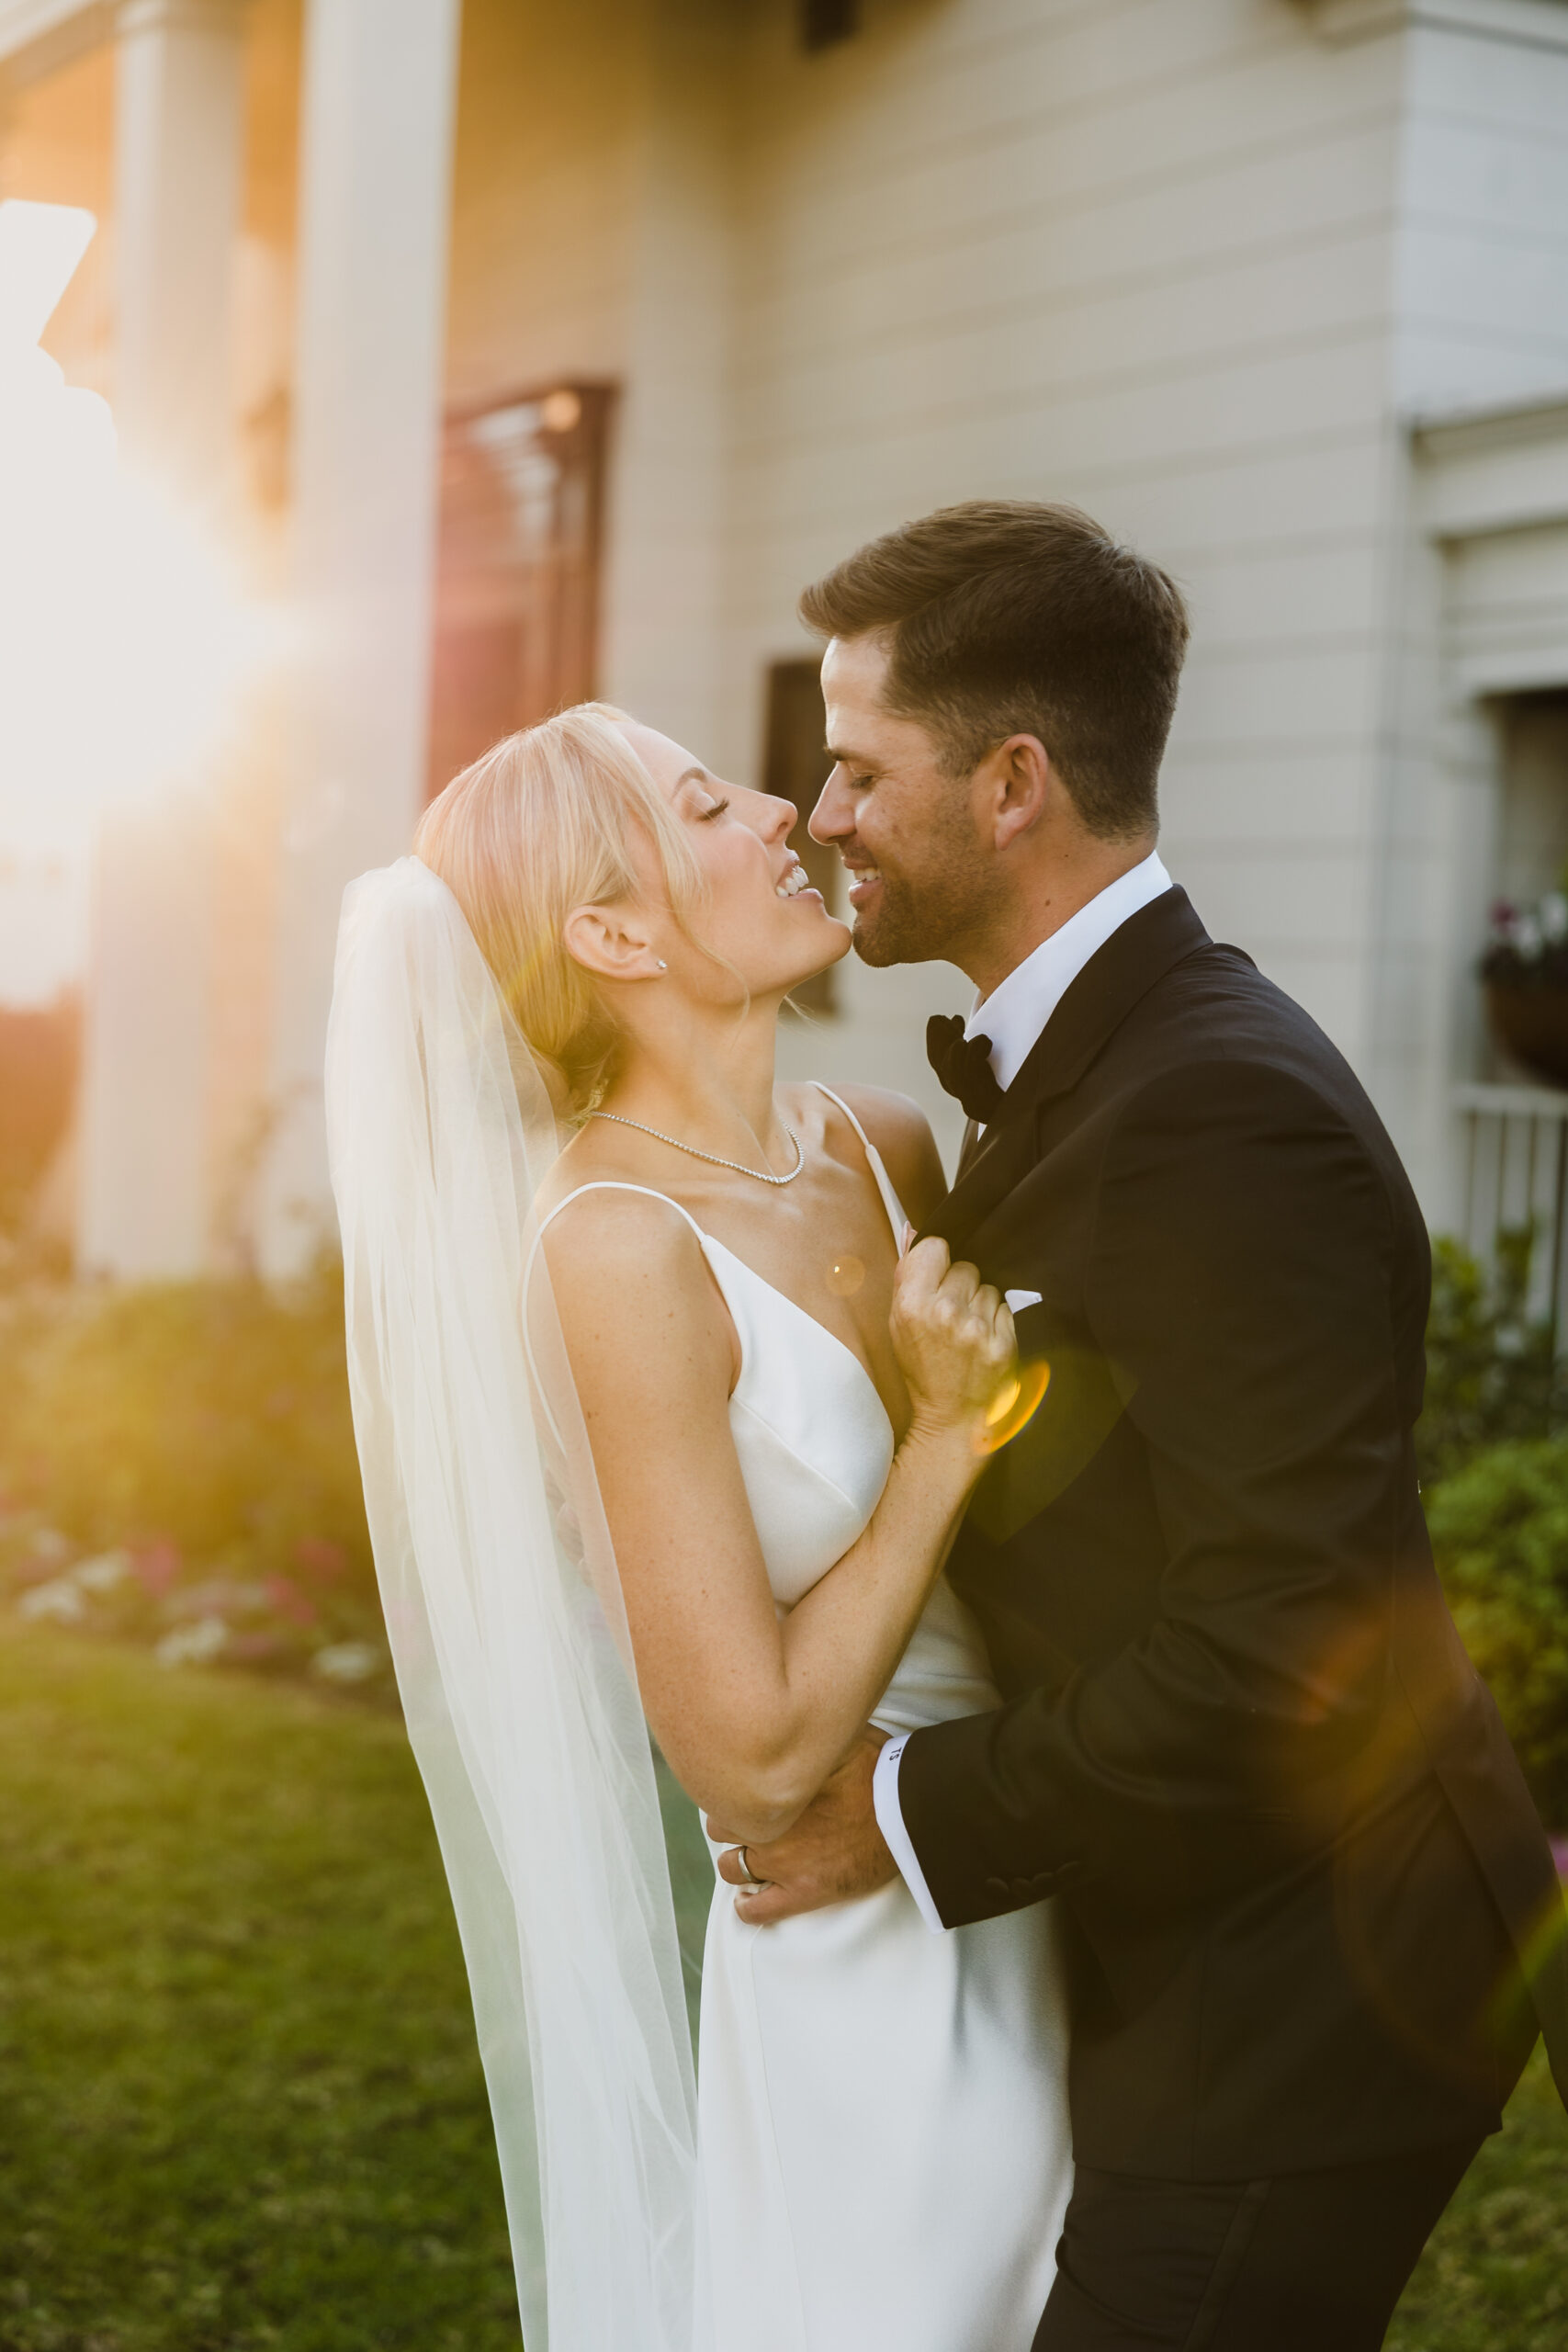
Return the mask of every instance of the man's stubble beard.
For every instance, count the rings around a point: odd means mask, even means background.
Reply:
[[[854,953],[873,968],[938,960],[958,961],[963,942],[984,925],[985,874],[969,838],[955,832],[941,844],[946,854],[938,859],[931,878],[916,882],[883,875],[874,921],[863,923],[857,911],[852,937]]]
[[[875,922],[867,926],[857,917],[852,935],[854,953],[868,966],[878,968],[940,958],[942,950],[927,944],[931,929],[908,901],[890,906],[888,885],[882,883],[882,901]]]

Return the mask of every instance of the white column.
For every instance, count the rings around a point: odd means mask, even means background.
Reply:
[[[243,0],[124,0],[117,17],[116,227],[119,308],[114,402],[123,449],[136,468],[168,481],[177,495],[211,508],[225,492],[232,444],[230,376],[231,280],[239,221],[243,152]]]
[[[229,385],[231,273],[238,224],[243,153],[243,0],[131,0],[117,13],[116,220],[118,325],[114,401],[123,466],[211,527],[220,517],[228,494],[232,426]],[[105,820],[96,852],[95,910],[86,989],[78,1247],[84,1267],[132,1279],[190,1275],[207,1258],[209,1215],[206,1144],[210,954],[209,778],[170,776],[163,789]]]
[[[274,1097],[281,1119],[265,1186],[263,1263],[286,1272],[332,1227],[320,1094],[338,906],[347,880],[405,852],[422,802],[429,679],[432,581],[438,477],[451,166],[460,0],[310,0],[304,58],[294,471],[299,594],[313,662],[304,683],[280,895]]]
[[[201,1271],[208,1239],[206,1088],[209,1065],[209,844],[204,805],[196,794],[180,790],[165,800],[122,808],[103,820],[95,846],[82,1080],[77,1253],[83,1270],[133,1281],[184,1277]]]

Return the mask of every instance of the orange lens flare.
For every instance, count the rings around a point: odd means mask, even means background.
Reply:
[[[826,1278],[828,1290],[834,1296],[850,1296],[858,1293],[865,1281],[865,1266],[859,1258],[850,1253],[835,1259],[830,1264]]]
[[[1049,1363],[1040,1360],[1020,1365],[1016,1375],[1002,1387],[987,1410],[984,1433],[978,1442],[978,1450],[988,1455],[1000,1450],[1022,1430],[1040,1406],[1049,1386],[1051,1373]]]

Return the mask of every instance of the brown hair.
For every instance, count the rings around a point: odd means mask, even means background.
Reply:
[[[637,897],[641,885],[632,848],[637,831],[651,842],[672,910],[682,929],[705,893],[704,875],[682,829],[621,730],[625,714],[607,705],[585,703],[503,740],[455,778],[426,809],[414,835],[414,852],[452,890],[524,1035],[542,1065],[558,1112],[578,1116],[593,1107],[613,1073],[619,1035],[589,974],[564,947],[564,924],[574,907]]]
[[[995,501],[949,506],[872,541],[803,594],[798,609],[809,628],[829,638],[884,634],[890,650],[885,698],[890,710],[930,726],[949,773],[967,775],[991,748],[1015,732],[1033,735],[1045,746],[1086,825],[1107,839],[1129,838],[1147,831],[1157,820],[1157,779],[1189,634],[1185,602],[1169,575],[1070,505]]]

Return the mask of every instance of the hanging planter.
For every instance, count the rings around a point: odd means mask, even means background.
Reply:
[[[1491,940],[1479,966],[1489,1023],[1495,1042],[1505,1056],[1547,1084],[1568,1089],[1568,895],[1552,890],[1533,908],[1522,910],[1502,901],[1494,910]]]

